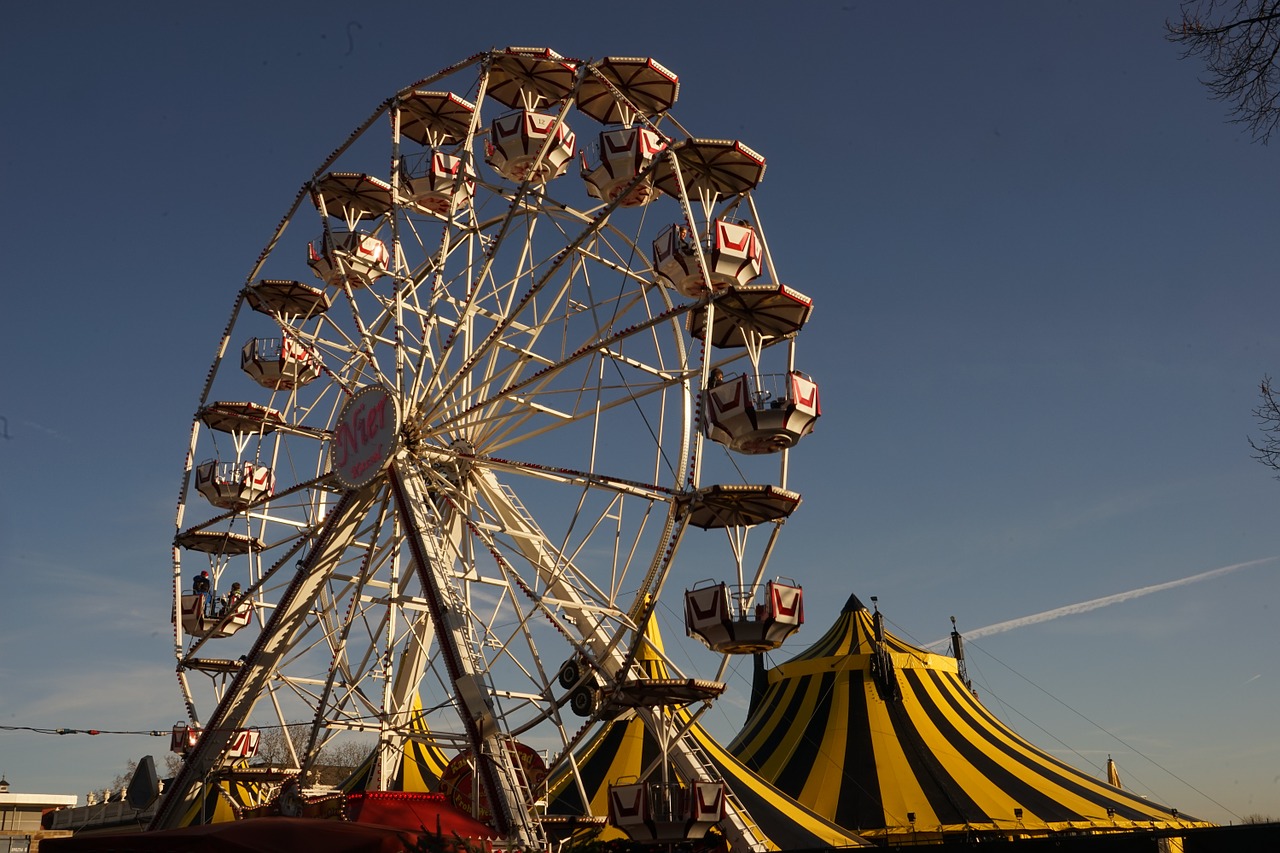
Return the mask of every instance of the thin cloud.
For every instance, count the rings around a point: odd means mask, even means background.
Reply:
[[[1142,597],[1150,594],[1199,582],[1280,559],[1278,555],[1270,557],[1225,566],[1180,579],[1139,588],[1057,608],[964,632],[965,639],[973,639],[997,634],[1027,626],[1047,622],[1066,616],[1079,614]],[[928,645],[932,647],[947,643],[949,639],[942,639]]]
[[[44,425],[37,422],[23,419],[20,423],[24,426],[29,427],[57,439],[65,441],[68,440],[66,435],[56,429]]]

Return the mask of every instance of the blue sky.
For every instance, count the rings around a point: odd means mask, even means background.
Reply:
[[[348,4],[222,5],[217,13],[150,3],[80,11],[33,3],[9,12],[0,43],[3,107],[5,292],[0,461],[0,726],[162,730],[183,716],[168,641],[169,542],[191,415],[235,295],[274,226],[315,166],[394,90],[482,49],[513,44],[549,46],[568,56],[651,55],[681,76],[680,121],[700,136],[741,139],[769,160],[756,200],[787,281],[814,298],[816,311],[799,345],[803,367],[822,383],[824,418],[792,457],[791,486],[804,495],[773,565],[808,589],[807,623],[785,654],[821,635],[850,593],[877,595],[894,631],[924,644],[947,634],[951,615],[968,631],[1250,562],[1236,570],[973,639],[968,663],[984,702],[1036,743],[1087,769],[1115,756],[1127,785],[1198,817],[1225,822],[1259,811],[1280,818],[1276,593],[1280,590],[1279,484],[1249,455],[1258,380],[1280,370],[1274,313],[1277,151],[1249,143],[1161,34],[1177,3],[805,4],[799,12],[760,2],[688,4],[677,16],[627,4],[540,6],[501,2],[464,13],[393,1],[352,11]],[[132,756],[163,752],[168,742],[128,735],[58,736],[0,730],[0,770],[19,791],[82,793],[107,783]],[[729,730],[742,721],[729,701],[718,724]]]

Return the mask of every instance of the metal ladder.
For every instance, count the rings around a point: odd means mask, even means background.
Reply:
[[[499,739],[500,749],[504,752],[499,766],[510,771],[514,777],[515,787],[525,794],[524,801],[529,808],[520,815],[512,815],[512,819],[525,827],[525,834],[536,842],[538,849],[543,850],[547,849],[548,842],[546,834],[541,822],[532,810],[537,798],[522,761],[513,748],[514,740]]]

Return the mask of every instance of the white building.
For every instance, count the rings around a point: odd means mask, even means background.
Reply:
[[[66,832],[50,832],[42,829],[42,817],[46,812],[77,805],[77,795],[18,793],[13,793],[7,780],[0,777],[0,853],[35,853],[40,838],[70,834]]]

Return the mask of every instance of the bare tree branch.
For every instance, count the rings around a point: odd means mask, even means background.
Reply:
[[[1253,410],[1262,432],[1260,440],[1249,437],[1249,443],[1254,452],[1253,457],[1277,473],[1276,477],[1280,480],[1280,399],[1270,377],[1266,375],[1260,383],[1260,393],[1261,401]]]
[[[311,772],[305,782],[309,784],[338,785],[370,755],[377,742],[352,741],[348,740],[321,749],[311,767]],[[261,733],[255,761],[269,766],[286,768],[293,766],[292,755],[304,753],[310,736],[310,723],[295,722],[285,727],[264,729]]]
[[[1280,0],[1183,0],[1180,20],[1166,22],[1166,38],[1182,47],[1183,58],[1199,57],[1205,64],[1208,74],[1202,81],[1214,99],[1230,104],[1229,121],[1247,126],[1255,140],[1266,144],[1280,125],[1280,63]]]

